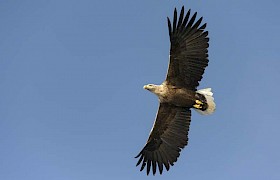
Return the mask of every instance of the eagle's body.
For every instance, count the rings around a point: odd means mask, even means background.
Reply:
[[[190,108],[195,104],[195,97],[196,93],[193,91],[189,90],[185,88],[179,88],[175,86],[171,85],[167,85],[165,82],[160,85],[153,85],[151,84],[144,86],[144,90],[145,89],[149,90],[158,96],[160,103],[166,103],[181,107]]]
[[[168,17],[168,25],[170,41],[170,63],[165,81],[160,85],[148,84],[143,87],[157,95],[159,102],[159,106],[155,122],[149,136],[147,143],[141,151],[135,158],[139,158],[137,166],[141,164],[141,172],[146,166],[148,175],[151,169],[155,175],[157,167],[161,175],[164,166],[168,170],[176,162],[181,150],[188,144],[188,134],[191,118],[191,110],[192,108],[205,115],[213,113],[215,109],[215,105],[213,95],[210,88],[197,90],[197,87],[208,64],[208,31],[205,32],[206,24],[200,25],[203,19],[201,18],[195,22],[197,13],[190,17],[190,9],[185,16],[183,6],[178,19],[177,16],[177,11],[175,7],[173,24]]]

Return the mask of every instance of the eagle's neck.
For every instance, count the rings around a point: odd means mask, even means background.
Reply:
[[[155,85],[155,89],[154,89],[153,93],[157,95],[160,100],[161,100],[166,96],[167,90],[167,86],[164,84],[160,84],[162,85]]]

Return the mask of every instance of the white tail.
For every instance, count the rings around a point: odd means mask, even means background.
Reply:
[[[208,106],[208,108],[207,109],[203,111],[196,109],[195,110],[199,113],[203,115],[207,115],[211,114],[215,111],[216,105],[214,101],[213,92],[211,92],[211,88],[205,88],[207,89],[203,89],[196,91],[196,92],[205,96]]]

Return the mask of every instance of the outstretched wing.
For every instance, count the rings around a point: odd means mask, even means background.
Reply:
[[[202,78],[204,71],[208,64],[208,50],[209,44],[208,31],[203,31],[206,27],[206,23],[200,26],[202,21],[202,17],[195,22],[197,14],[196,12],[190,19],[190,9],[184,17],[184,8],[183,6],[178,20],[177,22],[177,11],[175,7],[174,14],[173,25],[168,17],[168,24],[170,40],[171,45],[170,50],[170,61],[167,75],[166,80],[167,84],[170,84],[179,87],[183,87],[192,90],[196,90],[196,88],[199,84],[199,82]]]
[[[142,171],[146,166],[148,176],[152,166],[153,174],[157,173],[156,172],[157,166],[161,175],[162,173],[164,165],[168,172],[170,165],[173,166],[180,154],[181,149],[187,145],[188,141],[188,134],[191,118],[191,113],[190,109],[181,107],[177,107],[166,103],[161,103],[159,107],[156,119],[153,127],[147,142],[145,146],[141,151],[135,158],[139,158],[138,162],[136,166],[142,163],[140,171]]]

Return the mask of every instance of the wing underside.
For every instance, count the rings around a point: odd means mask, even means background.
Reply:
[[[168,71],[166,79],[166,83],[179,87],[183,87],[188,89],[195,90],[199,83],[202,78],[204,71],[208,64],[208,50],[209,44],[208,31],[205,32],[206,24],[200,25],[202,21],[202,17],[196,21],[197,12],[191,18],[190,13],[190,9],[185,16],[184,14],[184,6],[180,13],[179,19],[177,19],[177,11],[175,8],[173,21],[172,25],[168,17],[168,26],[171,46],[170,49],[170,59]]]
[[[176,161],[180,154],[181,149],[187,145],[188,141],[188,134],[191,118],[191,112],[189,109],[175,106],[167,104],[160,104],[155,122],[147,142],[145,146],[141,151],[135,158],[139,158],[137,166],[141,164],[141,171],[146,167],[148,176],[151,169],[155,175],[157,167],[161,175],[162,174],[164,165],[167,171]]]

